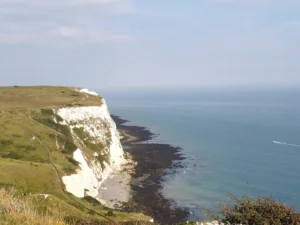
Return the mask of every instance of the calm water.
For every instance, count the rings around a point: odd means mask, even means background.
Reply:
[[[155,133],[160,134],[155,142],[168,143],[181,147],[183,152],[188,158],[186,162],[186,168],[181,170],[175,175],[167,177],[164,190],[165,195],[174,199],[180,204],[190,207],[195,217],[202,218],[199,209],[216,209],[217,203],[226,200],[229,192],[239,196],[244,195],[272,195],[276,200],[281,201],[300,209],[300,92],[291,92],[232,93],[211,92],[169,93],[133,93],[129,94],[119,93],[112,94],[106,93],[105,97],[109,106],[111,113],[118,115],[130,120],[132,124],[145,126]]]

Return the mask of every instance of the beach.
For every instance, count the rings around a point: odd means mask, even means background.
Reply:
[[[121,205],[119,208],[126,211],[141,212],[154,218],[154,221],[163,224],[173,224],[186,221],[189,216],[189,211],[185,208],[178,207],[173,200],[165,198],[165,197],[162,193],[163,188],[162,183],[166,175],[174,172],[177,168],[182,167],[181,163],[185,158],[182,154],[179,148],[167,144],[149,143],[155,135],[144,127],[125,125],[127,121],[116,116],[112,116],[116,123],[121,136],[121,142],[126,153],[130,155],[132,162],[132,169],[127,170],[127,174],[130,174],[130,183],[126,177],[125,179],[125,183],[130,186],[130,190],[125,188],[124,183],[113,182],[115,185],[119,186],[119,190],[124,191],[125,195],[128,197],[127,193],[130,192],[129,200]],[[119,192],[116,190],[110,192],[113,193]]]
[[[122,202],[127,202],[130,200],[131,192],[130,186],[131,176],[129,173],[122,172],[120,173],[116,173],[112,174],[109,178],[104,181],[100,189],[99,190],[97,198],[101,203],[110,208],[116,208],[116,205],[120,204]]]

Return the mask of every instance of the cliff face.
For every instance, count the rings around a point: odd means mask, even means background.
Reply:
[[[82,198],[86,194],[96,198],[99,189],[104,180],[108,178],[114,171],[120,170],[125,162],[123,149],[120,143],[119,136],[116,125],[110,116],[105,100],[103,98],[100,106],[82,107],[73,107],[61,108],[55,113],[62,119],[59,123],[63,125],[68,126],[72,135],[74,143],[78,148],[73,154],[73,158],[78,164],[77,173],[68,176],[64,176],[62,179],[66,187],[66,190],[76,196]],[[83,89],[82,91],[89,95],[95,95],[96,93]]]

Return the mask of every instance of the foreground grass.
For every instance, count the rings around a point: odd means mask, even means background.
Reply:
[[[62,225],[66,224],[63,219],[58,213],[40,212],[36,209],[33,198],[24,198],[26,197],[21,198],[16,197],[16,193],[14,189],[8,190],[1,188],[0,191],[0,224],[5,225],[17,225],[21,224],[26,225]]]
[[[68,225],[74,225],[80,223],[69,216],[69,208],[65,208],[64,202],[52,196],[36,195],[20,195],[17,189],[11,188],[5,188],[1,187],[0,190],[0,224],[3,225]],[[80,224],[84,224],[113,225],[119,225],[123,224],[134,225],[132,224],[141,225],[146,225],[151,223],[141,221],[133,222],[96,221],[88,218],[82,218]],[[76,213],[80,213],[79,209]]]

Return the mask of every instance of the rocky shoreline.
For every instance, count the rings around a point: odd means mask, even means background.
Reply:
[[[165,198],[162,193],[163,188],[162,183],[164,176],[173,171],[177,168],[182,167],[181,162],[185,158],[180,151],[180,148],[165,144],[149,143],[144,143],[153,139],[154,134],[144,127],[124,125],[127,121],[117,116],[111,115],[116,124],[122,138],[121,141],[125,152],[129,153],[132,159],[136,164],[132,172],[130,186],[132,194],[129,201],[122,204],[121,209],[130,212],[141,212],[154,218],[154,221],[160,224],[174,224],[185,221],[189,217],[189,213],[188,209],[177,207],[173,200]]]

